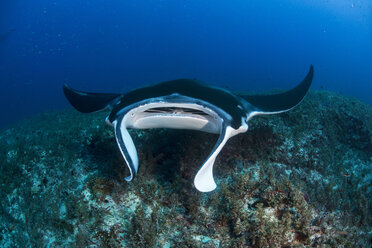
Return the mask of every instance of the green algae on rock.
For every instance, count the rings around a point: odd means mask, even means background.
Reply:
[[[250,130],[245,134],[231,139],[217,159],[216,177],[220,186],[216,191],[207,194],[198,192],[190,183],[201,162],[216,141],[217,136],[193,131],[162,130],[132,131],[141,161],[141,172],[130,185],[123,179],[128,173],[116,146],[113,133],[102,120],[105,113],[98,113],[76,118],[78,114],[73,111],[45,113],[20,123],[0,133],[0,182],[1,188],[0,247],[353,247],[367,247],[371,245],[372,145],[372,106],[325,91],[310,93],[303,103],[290,112],[268,118],[264,116],[252,120]]]

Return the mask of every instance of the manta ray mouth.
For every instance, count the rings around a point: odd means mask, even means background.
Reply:
[[[123,118],[126,128],[144,129],[153,128],[190,129],[219,134],[221,130],[223,119],[216,111],[197,104],[183,103],[161,103],[157,102],[139,106],[128,111]]]
[[[195,109],[191,108],[171,107],[158,107],[156,108],[152,108],[145,111],[143,112],[150,113],[158,114],[177,115],[194,115],[207,116],[208,114],[200,110]]]

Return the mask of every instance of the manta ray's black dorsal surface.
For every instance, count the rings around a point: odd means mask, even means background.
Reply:
[[[130,175],[125,180],[130,181],[138,172],[138,158],[136,149],[127,129],[132,128],[138,129],[161,128],[190,129],[219,134],[219,138],[211,152],[195,176],[194,185],[199,191],[206,192],[213,191],[216,187],[213,175],[213,165],[217,156],[230,137],[248,131],[248,122],[254,115],[280,113],[291,109],[301,102],[310,88],[313,77],[313,66],[311,66],[309,72],[302,82],[292,89],[278,94],[262,95],[235,94],[227,90],[209,86],[197,80],[181,79],[169,81],[137,89],[123,94],[93,93],[78,91],[71,88],[65,84],[63,88],[64,94],[74,108],[81,112],[86,113],[94,112],[107,108],[111,110],[106,122],[113,126],[117,143],[130,171]]]

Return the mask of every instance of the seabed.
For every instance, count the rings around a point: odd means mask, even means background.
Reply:
[[[310,93],[302,103],[293,110],[279,115],[255,117],[249,124],[249,131],[231,139],[217,158],[214,171],[218,188],[211,193],[200,193],[193,186],[193,177],[209,153],[218,137],[214,135],[193,131],[161,129],[147,130],[132,130],[139,157],[139,173],[132,182],[126,182],[127,168],[116,145],[113,129],[105,124],[105,112],[85,115],[72,111],[43,113],[0,132],[0,247],[214,247],[371,247],[372,237],[372,191],[372,106],[353,99],[340,96],[330,92],[320,91]]]

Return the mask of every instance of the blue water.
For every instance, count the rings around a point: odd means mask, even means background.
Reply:
[[[347,0],[273,0],[269,1],[253,0],[150,0],[146,1],[130,0],[65,0],[61,1],[41,0],[0,0],[0,127],[7,126],[20,119],[47,110],[71,108],[62,93],[61,84],[68,83],[75,88],[88,91],[121,92],[152,83],[180,78],[197,78],[208,83],[232,89],[251,90],[255,91],[276,88],[287,88],[295,85],[305,76],[311,63],[316,68],[312,90],[324,89],[355,97],[372,104],[372,3],[368,0],[351,1]]]

